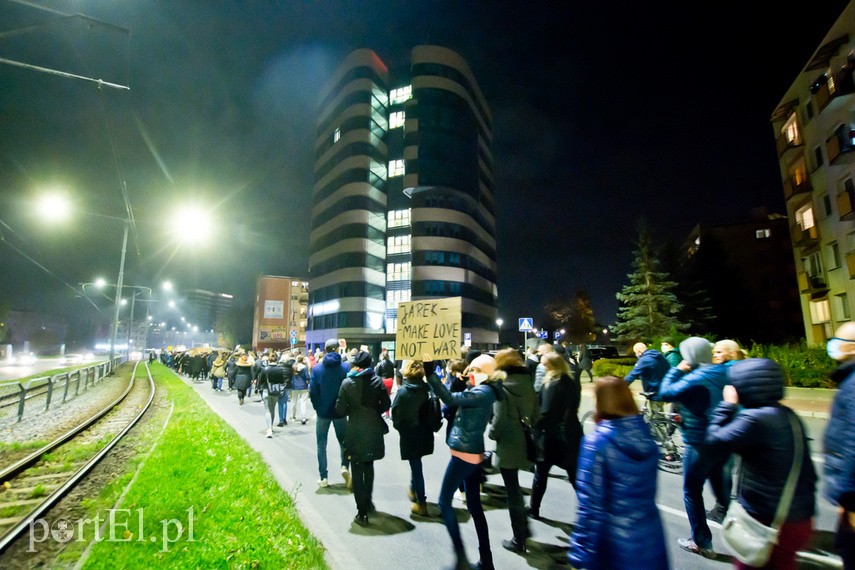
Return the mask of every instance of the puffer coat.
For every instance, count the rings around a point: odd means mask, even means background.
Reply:
[[[729,369],[729,381],[736,389],[742,409],[728,402],[721,402],[715,410],[713,419],[707,431],[705,442],[710,447],[739,454],[742,459],[741,485],[738,485],[738,500],[748,513],[766,524],[772,522],[784,486],[794,461],[794,436],[790,420],[795,412],[778,402],[784,397],[783,376],[780,368],[774,361],[759,358],[731,362]],[[812,517],[815,509],[815,494],[816,476],[810,453],[806,429],[801,425],[803,454],[801,468],[787,521],[803,521]]]
[[[246,390],[250,385],[253,378],[252,365],[244,365],[246,366],[237,365],[237,370],[234,385],[238,390]]]
[[[824,450],[826,483],[824,494],[833,503],[843,507],[850,512],[855,512],[855,447],[852,443],[852,438],[855,433],[855,375],[855,362],[843,365],[833,372],[831,378],[838,382],[839,388],[832,405],[831,413],[824,436]]]
[[[576,488],[578,498],[577,521],[570,538],[569,561],[574,568],[593,570],[664,570],[669,568],[668,558],[660,516],[655,501],[659,452],[640,414],[612,420],[603,420],[598,423],[595,433],[584,438],[579,459]]]
[[[659,388],[658,399],[666,402],[675,401],[681,404],[683,439],[687,444],[700,445],[704,443],[705,434],[714,410],[722,398],[722,391],[727,382],[727,364],[702,364],[697,368],[687,373],[675,367],[669,369]]]
[[[381,415],[390,408],[390,399],[381,379],[374,375],[373,369],[351,370],[342,383],[335,405],[335,411],[342,416],[347,416],[348,420],[345,438],[345,447],[351,461],[364,462],[382,459],[385,455],[384,435],[388,432],[388,427]]]
[[[420,412],[430,396],[429,386],[421,378],[417,379],[405,378],[404,382],[397,391],[391,410],[393,425],[400,435],[400,451],[402,460],[416,459],[434,453],[434,433],[432,428]]]
[[[466,453],[483,454],[485,450],[484,439],[484,433],[493,412],[493,404],[503,397],[502,380],[488,380],[477,386],[468,389],[462,392],[451,393],[435,374],[430,374],[427,378],[429,385],[434,392],[445,404],[457,407],[453,425],[446,440],[450,449]]]
[[[532,380],[526,368],[521,366],[498,370],[494,373],[493,378],[501,381],[505,397],[495,402],[493,406],[493,420],[487,436],[496,441],[496,449],[494,466],[501,469],[530,469],[532,464],[527,458],[527,447],[521,419],[525,419],[530,426],[534,426],[540,419],[540,409]]]

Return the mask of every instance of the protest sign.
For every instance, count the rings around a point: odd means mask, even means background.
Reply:
[[[398,307],[396,342],[396,358],[401,359],[431,360],[460,358],[461,317],[462,297],[447,298],[415,301],[400,303]]]

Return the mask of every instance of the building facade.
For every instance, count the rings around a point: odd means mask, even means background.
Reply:
[[[304,349],[306,344],[306,336],[308,301],[308,283],[303,279],[280,276],[261,275],[257,278],[253,320],[252,346],[261,349]]]
[[[852,319],[852,309],[855,298],[855,166],[855,87],[852,80],[855,67],[855,3],[850,2],[774,111],[772,122],[791,231],[804,330],[808,344],[817,345],[831,337],[838,324]]]
[[[489,348],[498,344],[497,315],[495,202],[492,169],[490,110],[467,63],[456,52],[437,46],[416,46],[406,64],[390,70],[377,54],[367,48],[354,51],[342,62],[322,93],[317,131],[309,269],[308,345],[313,349],[329,338],[346,338],[348,345],[393,346],[399,302],[437,297],[462,297],[462,332],[470,333],[474,347]]]

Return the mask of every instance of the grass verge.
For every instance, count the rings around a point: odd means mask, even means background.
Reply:
[[[242,568],[317,569],[326,568],[323,547],[303,526],[291,499],[279,485],[260,456],[242,439],[187,386],[161,364],[150,367],[158,387],[165,389],[174,405],[174,411],[157,446],[146,461],[114,516],[114,540],[110,540],[109,525],[103,541],[96,543],[84,568]],[[110,513],[101,512],[103,519]]]

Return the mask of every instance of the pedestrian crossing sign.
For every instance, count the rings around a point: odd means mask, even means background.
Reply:
[[[519,318],[519,332],[526,332],[530,331],[534,328],[533,325],[533,319],[529,317],[530,318]]]

